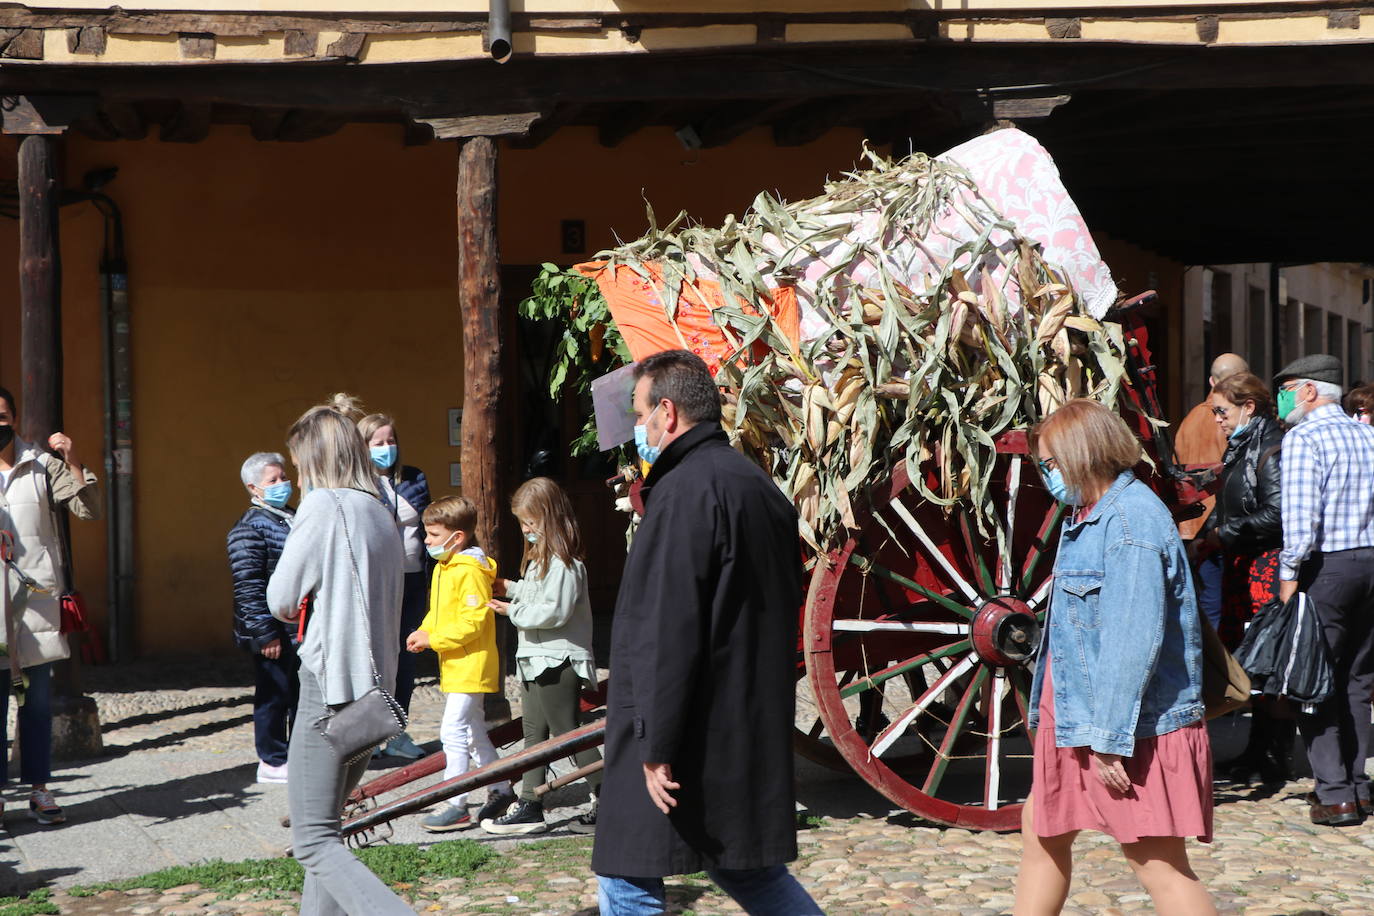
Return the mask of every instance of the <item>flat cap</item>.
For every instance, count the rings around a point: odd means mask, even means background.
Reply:
[[[1315,381],[1322,381],[1341,386],[1343,377],[1342,363],[1338,357],[1327,354],[1315,354],[1295,359],[1274,376],[1273,383],[1277,386],[1290,379],[1300,378]]]

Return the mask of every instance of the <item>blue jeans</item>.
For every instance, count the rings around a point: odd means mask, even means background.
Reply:
[[[280,658],[270,659],[255,651],[253,658],[255,671],[254,718],[255,746],[258,758],[271,766],[280,766],[287,762],[289,734],[293,726],[298,701],[299,687],[297,674],[299,663],[295,648],[288,639],[282,638]]]
[[[1223,557],[1221,551],[1213,551],[1200,561],[1198,567],[1199,588],[1198,593],[1199,605],[1214,629],[1218,627],[1221,617],[1223,598],[1222,591],[1223,569]]]
[[[780,864],[764,868],[743,870],[709,869],[707,874],[751,916],[825,916],[821,909],[785,866]],[[598,875],[600,916],[654,916],[665,912],[666,897],[663,879]]]
[[[52,715],[51,706],[51,662],[23,669],[29,680],[25,703],[16,710],[20,749],[20,781],[32,785],[45,785],[51,776]],[[5,689],[0,691],[0,754],[8,742],[7,724],[10,693],[6,682]],[[0,763],[0,786],[8,781],[7,767]],[[8,667],[3,674],[8,682]]]
[[[405,640],[422,622],[427,612],[429,577],[425,570],[404,574],[404,581],[399,639],[400,643],[394,697],[408,715],[416,674],[417,654],[408,652],[405,648]]]

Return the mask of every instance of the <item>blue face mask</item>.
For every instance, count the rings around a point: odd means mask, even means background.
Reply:
[[[659,408],[661,404],[653,409],[646,420],[646,424],[636,425],[634,429],[634,438],[638,455],[646,463],[651,465],[657,461],[661,454],[661,445],[648,445],[648,439],[647,422]],[[666,430],[660,438],[660,444],[666,434]]]
[[[1236,426],[1234,430],[1230,433],[1229,438],[1234,439],[1243,433],[1247,429],[1250,424],[1250,420],[1248,418],[1246,421]]]
[[[535,544],[540,540],[539,533],[535,531],[525,532],[524,536],[526,541],[531,544]]]
[[[398,453],[398,446],[392,443],[391,445],[371,446],[370,451],[371,459],[378,469],[385,471],[389,469],[395,464]]]
[[[1070,491],[1063,479],[1062,474],[1058,467],[1042,473],[1042,478],[1050,495],[1060,502],[1070,505],[1077,505],[1077,496]]]
[[[452,551],[447,545],[456,537],[457,531],[441,545],[426,545],[426,550],[429,556],[434,559],[441,562],[447,559]]]
[[[266,504],[275,508],[280,508],[286,505],[292,495],[293,487],[291,481],[282,481],[262,489],[262,501]]]

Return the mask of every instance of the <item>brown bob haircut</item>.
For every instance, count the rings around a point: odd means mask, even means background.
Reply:
[[[1276,415],[1275,405],[1268,388],[1260,378],[1250,372],[1240,372],[1222,379],[1213,389],[1213,393],[1219,394],[1233,405],[1242,406],[1248,401],[1254,403],[1256,415],[1272,418]]]
[[[1346,412],[1353,416],[1361,411],[1369,412],[1374,411],[1374,383],[1356,388],[1349,392],[1345,401]]]
[[[1033,428],[1028,439],[1032,457],[1038,457],[1040,443],[1054,457],[1067,487],[1085,498],[1096,496],[1123,471],[1133,468],[1142,458],[1141,444],[1122,418],[1112,410],[1095,401],[1080,398],[1069,401]]]
[[[470,498],[460,496],[449,496],[438,499],[427,506],[422,515],[422,522],[427,525],[439,525],[451,531],[460,531],[466,533],[469,546],[478,546],[476,530],[477,518],[477,508]]]

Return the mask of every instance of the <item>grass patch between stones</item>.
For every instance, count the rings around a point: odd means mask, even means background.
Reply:
[[[199,885],[201,893],[213,892],[226,897],[248,892],[258,896],[273,896],[300,891],[304,876],[303,869],[293,858],[278,858],[227,862],[216,860],[193,866],[175,866],[130,879],[74,887],[68,892],[73,896],[91,896],[105,890],[123,891],[144,888],[163,891],[188,885]],[[437,843],[424,848],[412,845],[384,845],[357,850],[355,854],[381,879],[391,885],[409,885],[423,877],[460,877],[470,875],[500,857],[485,845],[462,839]],[[0,916],[27,916],[28,911],[0,909]],[[58,912],[53,909],[32,911],[38,913]]]
[[[46,889],[37,889],[25,897],[0,897],[0,916],[53,916],[60,913],[59,908],[50,901],[51,892]]]

